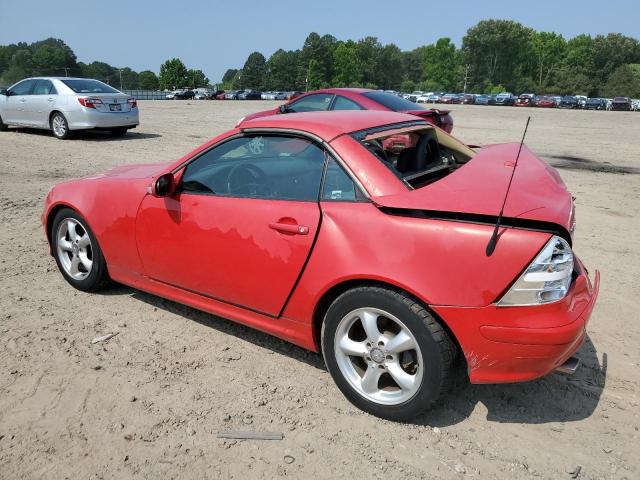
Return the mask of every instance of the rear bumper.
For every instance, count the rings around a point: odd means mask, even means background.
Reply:
[[[112,128],[133,128],[139,124],[139,114],[138,107],[129,112],[102,112],[92,109],[82,108],[84,109],[71,112],[65,114],[71,130],[75,130],[101,128],[105,129]]]
[[[597,299],[599,288],[599,272],[595,272],[593,285],[584,267],[576,257],[576,263],[579,271],[567,296],[562,301],[546,305],[523,307],[498,307],[494,305],[477,308],[451,307],[432,307],[452,330],[463,350],[467,361],[469,377],[472,383],[505,383],[527,381],[547,375],[561,365],[580,348],[586,337],[585,328]]]

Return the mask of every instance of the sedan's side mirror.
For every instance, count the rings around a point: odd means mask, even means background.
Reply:
[[[289,112],[289,110],[286,104],[283,104],[279,106],[279,112],[280,114],[284,114]]]
[[[176,188],[175,178],[172,173],[166,173],[157,178],[153,183],[152,190],[152,194],[157,197],[166,197],[170,196],[175,192]]]
[[[0,95],[9,96],[9,93],[7,89],[0,89]]]

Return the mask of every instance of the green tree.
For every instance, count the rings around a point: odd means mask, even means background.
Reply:
[[[259,90],[263,90],[267,79],[267,73],[268,71],[265,57],[259,52],[252,52],[247,59],[242,69],[242,74],[239,88],[249,88]]]
[[[376,37],[367,36],[357,42],[358,56],[362,67],[362,81],[363,85],[371,85],[376,86],[375,82],[377,75],[376,69],[378,60],[379,52],[381,50],[382,46]]]
[[[139,73],[138,76],[138,88],[144,90],[157,90],[159,87],[159,83],[157,75],[151,71],[147,70]]]
[[[599,35],[594,38],[593,43],[593,60],[595,69],[594,73],[599,83],[605,83],[609,76],[619,67],[626,64],[640,63],[640,44],[636,39],[617,33],[611,33],[606,36]]]
[[[191,88],[195,88],[204,87],[209,84],[209,80],[201,70],[189,69],[187,72],[187,85]]]
[[[551,74],[554,70],[560,66],[566,50],[567,45],[563,37],[553,32],[533,32],[532,37],[532,45],[536,63],[536,85],[540,89],[547,85]]]
[[[640,98],[640,65],[633,65],[625,64],[617,68],[610,76],[603,90],[605,96],[609,97],[624,96],[634,98]]]
[[[373,82],[381,89],[398,89],[403,79],[403,74],[402,69],[403,63],[401,50],[394,44],[387,44],[378,51],[376,61],[376,68]]]
[[[159,81],[159,85],[161,89],[168,89],[181,88],[187,85],[187,70],[183,62],[179,58],[174,58],[163,63],[160,68]]]
[[[456,48],[449,38],[440,38],[435,44],[426,46],[423,50],[423,73],[422,80],[433,87],[429,89],[438,89],[451,90],[455,89],[459,79],[459,75],[458,60],[456,54]]]
[[[421,82],[423,73],[423,60],[425,56],[425,52],[424,51],[426,47],[422,46],[410,51],[402,52],[402,68],[404,80],[411,82],[414,86],[410,89],[402,87],[402,91],[411,91],[415,90],[415,86],[417,84]]]
[[[469,29],[463,38],[462,51],[462,60],[465,65],[469,65],[474,73],[474,85],[478,86],[487,83],[494,84],[498,83],[502,84],[508,89],[512,89],[521,75],[528,74],[527,69],[531,68],[529,57],[531,50],[531,42],[533,30],[511,20],[484,20]]]
[[[361,85],[362,75],[360,62],[358,56],[357,45],[352,40],[345,42],[340,42],[334,51],[333,56],[333,75],[332,84],[336,87],[352,87]]]
[[[115,84],[120,82],[115,80],[118,75],[116,69],[110,65],[104,62],[95,61],[90,64],[79,63],[80,73],[81,76],[87,78],[93,78],[109,84]]]
[[[76,56],[70,47],[65,44],[61,39],[49,38],[44,40],[32,43],[29,47],[31,53],[32,75],[65,75],[66,72],[72,73],[77,71]]]
[[[267,62],[268,72],[267,89],[272,90],[285,90],[287,91],[305,88],[296,84],[297,73],[299,66],[299,51],[286,51],[280,48],[271,56]]]
[[[333,52],[337,46],[337,42],[336,38],[330,35],[325,35],[321,37],[318,33],[312,32],[305,40],[302,50],[300,50],[297,83],[303,85],[307,83],[310,90],[316,89],[325,86],[329,86],[333,75]]]
[[[118,76],[116,84],[118,88],[126,89],[130,90],[139,88],[138,83],[139,74],[128,67],[124,67],[119,69],[117,68],[115,69]]]
[[[225,73],[222,78],[222,82],[225,83],[231,82],[237,73],[239,71],[236,69],[227,69]]]

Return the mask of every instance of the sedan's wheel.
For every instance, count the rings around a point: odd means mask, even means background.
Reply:
[[[66,119],[62,113],[56,112],[51,119],[51,129],[55,137],[59,139],[68,139],[71,135],[71,131],[69,130],[68,123]]]
[[[94,291],[102,288],[109,283],[109,279],[105,261],[97,241],[84,219],[72,209],[63,209],[57,213],[54,219],[51,234],[52,249],[58,267],[66,280],[75,287],[84,291]]]
[[[336,383],[345,396],[356,406],[374,415],[394,420],[408,420],[433,405],[446,385],[455,353],[455,347],[448,335],[423,306],[405,293],[377,287],[361,287],[348,291],[338,297],[328,309],[322,329],[322,348],[326,364]]]
[[[3,121],[2,117],[0,115],[0,131],[5,131],[9,128],[8,127]]]

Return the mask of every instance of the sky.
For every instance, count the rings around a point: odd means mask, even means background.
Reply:
[[[97,60],[119,67],[130,67],[137,71],[151,70],[157,73],[162,62],[173,57],[181,58],[188,68],[202,69],[212,82],[219,81],[227,68],[241,68],[250,52],[259,51],[267,58],[279,48],[300,49],[308,33],[330,34],[342,40],[376,36],[383,44],[394,43],[404,51],[434,42],[441,37],[449,37],[459,47],[467,29],[481,20],[491,18],[512,19],[537,30],[554,31],[569,39],[581,33],[602,34],[617,32],[637,38],[640,34],[640,0],[617,0],[606,2],[591,0],[541,0],[524,2],[499,0],[434,2],[407,0],[401,2],[374,0],[326,0],[309,2],[288,0],[271,2],[248,0],[223,2],[195,0],[176,2],[137,0],[82,1],[70,0],[55,2],[48,0],[0,0],[0,45],[41,40],[50,37],[61,38],[73,49],[79,61],[87,63]]]

